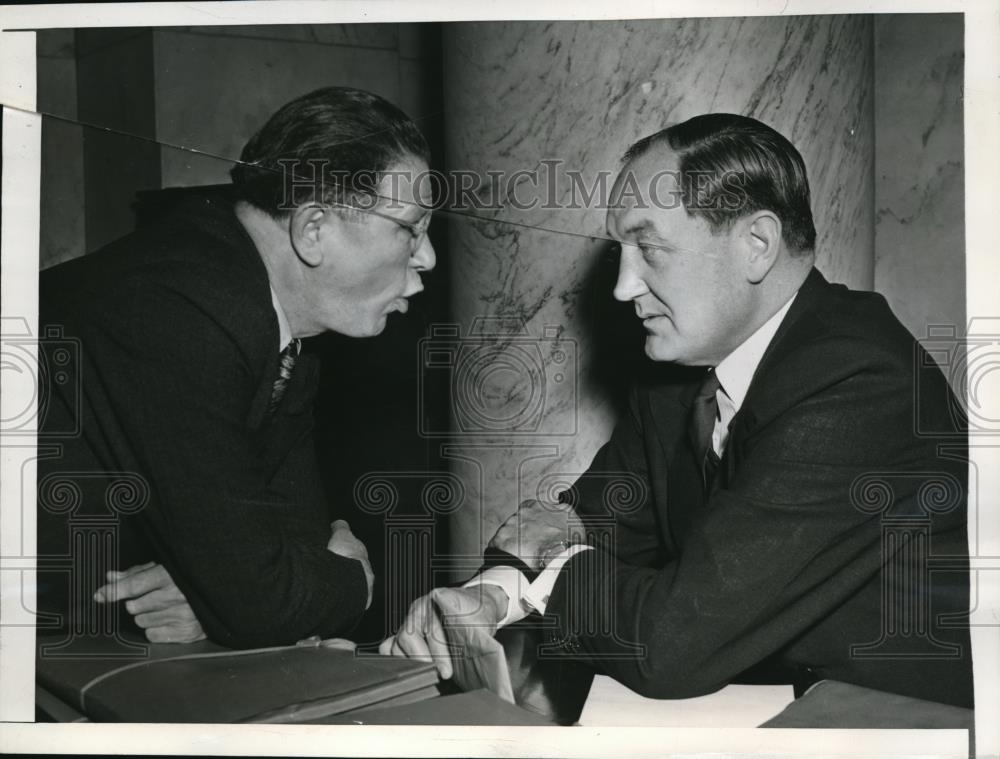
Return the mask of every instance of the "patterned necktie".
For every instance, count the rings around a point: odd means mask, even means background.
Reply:
[[[701,470],[703,491],[706,496],[718,467],[720,460],[712,444],[712,437],[718,415],[718,404],[716,394],[721,386],[714,369],[709,371],[700,386],[692,404],[692,413],[690,429],[691,442]]]
[[[281,352],[279,358],[279,375],[274,382],[268,407],[268,416],[273,415],[280,403],[284,395],[296,361],[301,349],[301,340],[293,339]]]

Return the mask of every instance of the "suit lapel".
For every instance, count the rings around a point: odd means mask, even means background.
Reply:
[[[648,393],[648,418],[654,420],[647,442],[655,452],[651,452],[649,459],[651,486],[663,496],[656,498],[665,547],[676,556],[685,533],[704,508],[701,492],[701,474],[688,438],[690,408],[703,374],[699,371],[655,386]],[[728,486],[740,466],[745,442],[759,424],[772,416],[776,409],[793,400],[792,395],[774,387],[773,369],[779,366],[785,355],[818,333],[814,312],[831,286],[817,270],[812,269],[756,369],[742,407],[733,418],[719,469],[711,490]],[[793,384],[796,378],[784,378]]]
[[[731,480],[740,464],[743,443],[760,423],[769,419],[794,400],[794,395],[785,391],[776,381],[798,384],[797,378],[781,376],[774,371],[787,355],[818,334],[819,330],[814,314],[818,305],[832,286],[817,269],[813,268],[810,272],[770,343],[755,371],[742,406],[732,420],[716,486],[723,486]]]
[[[287,385],[283,399],[271,418],[264,415],[255,433],[258,445],[257,458],[265,483],[272,479],[291,449],[312,429],[314,420],[311,411],[319,380],[318,360],[312,354],[302,353],[298,358]],[[266,382],[269,400],[274,378]],[[274,376],[277,377],[277,362],[275,362]]]

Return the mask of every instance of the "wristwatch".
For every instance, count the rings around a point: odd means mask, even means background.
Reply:
[[[559,554],[570,548],[572,544],[566,540],[561,540],[547,546],[542,550],[539,561],[540,569],[544,570]]]

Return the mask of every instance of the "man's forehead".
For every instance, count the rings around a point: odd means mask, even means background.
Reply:
[[[387,169],[378,188],[378,193],[386,204],[400,205],[415,212],[423,212],[432,207],[434,184],[427,164],[417,158],[398,162]]]
[[[626,240],[646,237],[655,227],[651,219],[638,209],[615,209],[611,208],[608,213],[606,221],[606,230],[609,237],[616,240]]]
[[[613,185],[606,224],[608,234],[617,239],[640,237],[654,228],[653,215],[655,211],[671,207],[678,195],[679,182],[676,155],[668,146],[653,145],[644,153],[626,163]]]

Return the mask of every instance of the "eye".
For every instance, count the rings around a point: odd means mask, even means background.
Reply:
[[[662,260],[664,256],[670,253],[672,249],[665,245],[649,242],[643,242],[638,245],[640,252],[647,264],[652,265]]]

